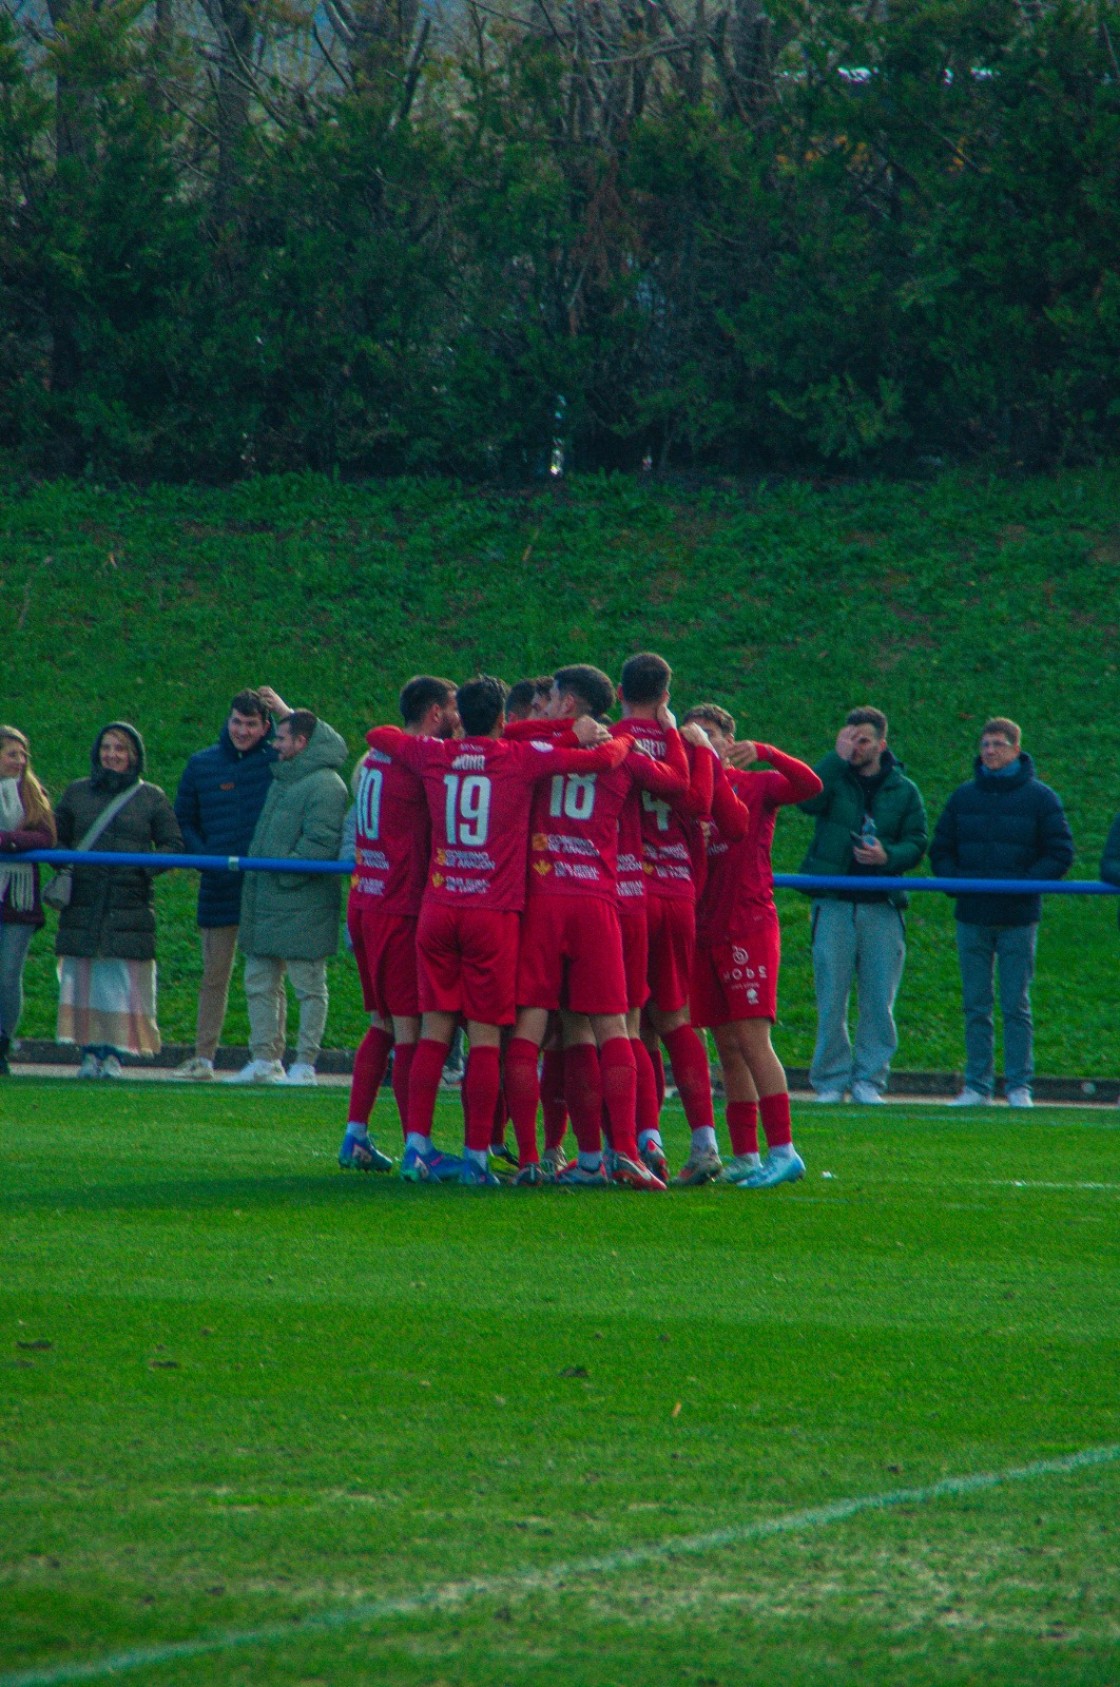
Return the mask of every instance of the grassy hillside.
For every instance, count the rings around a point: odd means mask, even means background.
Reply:
[[[348,486],[313,477],[261,480],[226,490],[117,490],[56,484],[0,497],[5,614],[2,712],[31,735],[37,764],[55,791],[88,770],[88,744],[104,720],[124,715],[144,731],[152,778],[173,792],[185,755],[215,738],[231,693],[245,683],[271,683],[290,700],[311,705],[345,733],[356,754],[366,725],[391,716],[399,683],[419,668],[461,677],[479,665],[511,679],[570,660],[589,659],[613,671],[635,648],[658,648],[674,663],[676,705],[713,697],[734,709],[741,726],[813,761],[829,747],[848,706],[873,701],[891,716],[891,742],[923,789],[932,817],[969,769],[980,724],[993,711],[1019,718],[1041,775],[1063,795],[1079,847],[1076,876],[1095,877],[1103,837],[1120,800],[1120,721],[1116,660],[1120,558],[1120,471],[988,485],[951,477],[928,485],[722,487],[693,492],[596,479],[523,494],[471,492],[438,480]],[[1047,909],[1036,994],[1040,1071],[1114,1073],[1117,936],[1113,903],[1063,900]],[[961,1063],[961,1036],[951,910],[943,898],[923,897],[912,912],[899,1064],[921,1068]],[[161,883],[161,1024],[169,1040],[192,1035],[196,970],[192,880],[176,877]],[[807,1060],[814,1028],[804,903],[784,898],[785,964],[780,1046],[789,1061]],[[53,1030],[54,976],[49,944],[40,938],[30,963],[26,1035]],[[328,1042],[353,1045],[363,1024],[352,963],[337,961]],[[810,829],[796,813],[778,825],[778,864],[795,869]],[[238,988],[226,1035],[241,1041],[246,1026]]]

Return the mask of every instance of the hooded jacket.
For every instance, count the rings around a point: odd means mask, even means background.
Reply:
[[[291,760],[271,763],[272,782],[247,852],[250,856],[323,860],[337,860],[344,817],[350,800],[347,787],[337,771],[349,757],[344,739],[320,719],[305,749]],[[321,960],[333,954],[338,946],[342,875],[252,871],[244,875],[238,944],[246,955],[293,960]]]
[[[246,752],[237,750],[224,723],[218,743],[190,756],[181,778],[174,806],[188,852],[238,857],[247,853],[271,785],[271,766],[276,757],[270,734]],[[226,870],[200,874],[197,916],[199,927],[233,926],[239,924],[243,875]]]
[[[859,832],[867,811],[864,788],[850,764],[833,750],[815,768],[823,788],[820,794],[798,805],[801,811],[817,818],[812,843],[799,869],[802,874],[825,875],[852,874],[852,899],[888,901],[900,910],[909,904],[905,891],[874,893],[875,876],[897,876],[913,869],[923,857],[928,841],[928,822],[921,793],[889,749],[883,750],[880,765],[886,774],[872,795],[870,811],[888,860],[882,867],[855,871],[852,834]],[[844,900],[845,891],[810,891],[811,896]]]
[[[952,793],[937,823],[930,851],[931,866],[937,877],[1032,879],[1060,879],[1068,870],[1075,856],[1071,832],[1058,795],[1035,776],[1033,758],[1023,752],[1016,773],[1002,778],[984,773],[979,756],[974,763],[974,777]],[[956,920],[961,923],[985,926],[1023,926],[1038,923],[1041,917],[1041,895],[978,894],[960,895],[956,900]]]
[[[60,956],[148,961],[155,959],[156,928],[153,897],[153,869],[75,866],[72,901],[60,914],[55,948]],[[74,848],[101,813],[123,788],[142,780],[146,759],[142,735],[127,722],[109,722],[96,736],[91,751],[91,777],[71,783],[55,808],[59,848]],[[181,852],[182,838],[170,803],[161,788],[145,783],[95,842],[97,852]],[[137,751],[137,764],[125,774],[115,774],[99,765],[101,740],[110,729],[128,736]]]

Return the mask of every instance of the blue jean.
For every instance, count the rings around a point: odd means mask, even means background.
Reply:
[[[812,954],[818,1018],[817,1038],[810,1070],[810,1083],[817,1092],[849,1089],[853,1083],[867,1083],[880,1092],[885,1090],[898,1039],[893,1010],[905,963],[905,928],[901,912],[885,901],[860,903],[824,897],[811,903]],[[848,1008],[853,983],[859,992],[859,1016],[853,1047],[848,1028]]]
[[[22,1012],[23,1002],[22,978],[27,952],[36,928],[30,925],[0,920],[0,1034],[14,1039]]]
[[[965,1020],[966,1065],[965,1084],[982,1095],[989,1096],[994,1092],[994,974],[998,960],[1000,1004],[1003,1022],[1006,1089],[1031,1088],[1033,1077],[1033,1025],[1029,990],[1034,971],[1038,926],[982,926],[956,922]]]

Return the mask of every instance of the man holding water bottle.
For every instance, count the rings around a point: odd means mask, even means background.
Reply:
[[[893,1012],[905,962],[905,892],[875,890],[875,877],[898,876],[916,867],[928,845],[928,825],[923,798],[887,745],[887,717],[875,707],[853,708],[838,736],[836,746],[814,769],[822,781],[822,793],[798,805],[817,821],[814,836],[800,873],[849,877],[852,886],[811,893],[811,943],[819,1024],[809,1079],[820,1103],[840,1103],[848,1092],[857,1104],[881,1104],[898,1039]],[[848,1006],[854,982],[860,999],[854,1045],[848,1030]]]

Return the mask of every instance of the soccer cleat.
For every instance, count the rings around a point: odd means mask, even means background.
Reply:
[[[101,1072],[101,1063],[98,1057],[91,1053],[86,1053],[81,1060],[77,1075],[81,1079],[95,1079],[99,1077]]]
[[[832,1088],[817,1091],[815,1095],[816,1102],[820,1104],[831,1105],[843,1103],[845,1096],[844,1089]]]
[[[595,1169],[588,1169],[579,1165],[578,1161],[572,1161],[557,1175],[555,1181],[559,1186],[582,1188],[603,1188],[609,1185],[610,1180],[601,1162]]]
[[[100,1077],[107,1079],[122,1079],[124,1074],[121,1059],[114,1053],[110,1053],[101,1061]]]
[[[980,1092],[966,1085],[959,1093],[945,1104],[952,1107],[986,1106],[991,1104],[991,1097]]]
[[[389,1172],[393,1166],[393,1160],[379,1149],[366,1132],[362,1137],[348,1132],[344,1137],[338,1155],[338,1162],[341,1168],[365,1171]]]
[[[212,1081],[215,1076],[213,1060],[196,1055],[184,1060],[175,1070],[173,1075],[177,1080]]]
[[[760,1168],[762,1163],[760,1155],[755,1153],[732,1156],[724,1163],[718,1179],[721,1183],[734,1184],[742,1182],[750,1173]]]
[[[805,1175],[805,1164],[796,1151],[780,1156],[770,1151],[761,1165],[738,1183],[737,1188],[758,1189],[774,1187],[780,1184],[799,1180]]]
[[[1032,1108],[1034,1104],[1031,1091],[1025,1086],[1017,1086],[1007,1090],[1007,1101],[1009,1106],[1016,1109],[1027,1108]]]
[[[464,1158],[460,1163],[458,1181],[461,1185],[479,1187],[501,1187],[501,1181],[492,1171],[470,1158]]]
[[[625,1156],[616,1153],[614,1167],[611,1173],[611,1182],[622,1187],[646,1191],[665,1192],[666,1184],[643,1163],[634,1161]]]
[[[859,1105],[876,1105],[885,1104],[885,1099],[883,1095],[873,1084],[863,1081],[856,1081],[852,1087],[852,1102]]]
[[[659,1181],[667,1184],[669,1179],[669,1168],[663,1146],[651,1138],[639,1150],[640,1160]]]
[[[553,1174],[540,1163],[533,1162],[521,1167],[513,1181],[514,1186],[527,1187],[540,1187],[553,1181]]]
[[[414,1148],[406,1148],[401,1164],[401,1175],[404,1180],[415,1182],[453,1182],[458,1180],[464,1162],[459,1158],[441,1153],[433,1149],[426,1155]]]
[[[253,1059],[224,1081],[233,1084],[276,1083],[285,1080],[285,1072],[281,1061],[273,1060]]]
[[[517,1155],[504,1141],[500,1143],[491,1143],[489,1150],[490,1158],[512,1168],[517,1168],[519,1164]]]
[[[694,1149],[679,1173],[673,1179],[673,1185],[677,1187],[696,1186],[718,1179],[723,1168],[721,1160],[717,1152],[710,1150],[698,1150]]]
[[[541,1164],[553,1178],[559,1177],[569,1163],[562,1146],[557,1146],[552,1148],[546,1148],[541,1157]]]
[[[284,1076],[276,1079],[276,1083],[283,1083],[290,1086],[312,1086],[317,1084],[317,1075],[313,1064],[305,1062],[294,1062]]]

